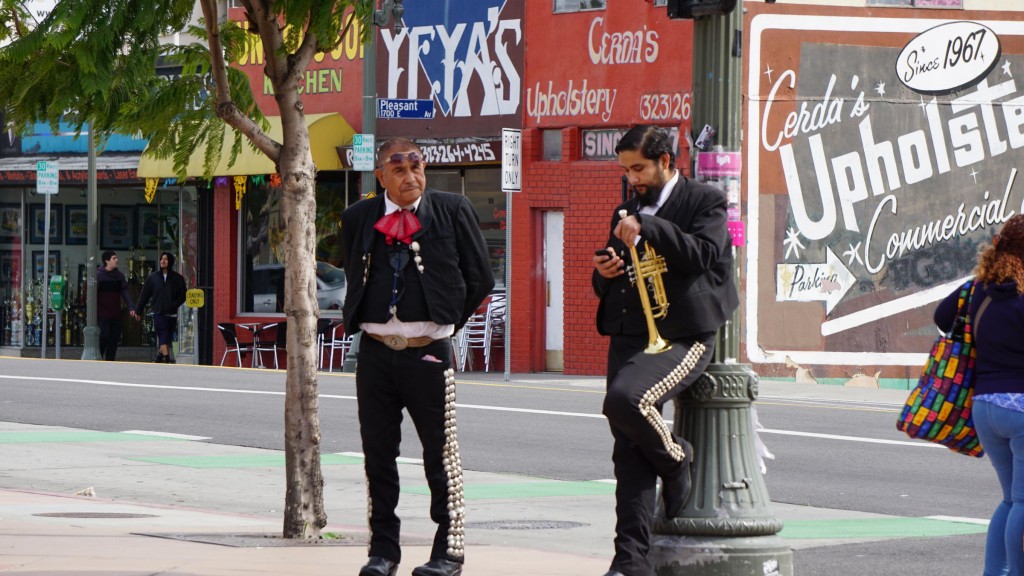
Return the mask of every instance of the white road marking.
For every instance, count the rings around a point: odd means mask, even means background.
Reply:
[[[758,433],[786,435],[833,440],[854,441],[859,442],[918,447],[931,448],[941,448],[946,449],[946,447],[938,444],[921,441],[903,441],[882,439],[850,436],[805,432],[762,428],[757,430]]]
[[[938,516],[928,516],[924,518],[930,519],[950,522],[974,524],[988,526],[991,520],[986,519],[980,519],[961,517],[936,515]]]
[[[182,434],[167,432],[136,430],[128,430],[121,433],[148,436],[164,437],[183,440],[200,441],[211,440],[211,437],[206,437]]]

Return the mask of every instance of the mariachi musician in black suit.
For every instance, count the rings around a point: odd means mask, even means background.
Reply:
[[[654,573],[648,557],[657,479],[661,479],[665,517],[676,517],[688,499],[693,452],[689,443],[675,436],[662,418],[662,405],[694,383],[712,359],[715,333],[738,305],[738,295],[733,281],[731,241],[727,226],[727,201],[722,191],[683,177],[676,169],[672,142],[666,131],[650,126],[637,126],[625,133],[614,151],[635,194],[615,211],[606,248],[594,257],[593,287],[600,300],[596,322],[600,334],[610,336],[607,375],[607,391],[602,412],[608,417],[614,440],[613,461],[617,482],[615,555],[607,576],[649,576]],[[626,264],[632,265],[629,244],[642,257],[665,259],[661,276],[664,316],[656,321],[656,331],[669,347],[658,353],[644,353],[654,341],[638,288],[631,283]],[[652,275],[644,281],[649,300],[656,300],[651,288],[655,283]],[[657,301],[649,306],[654,317]]]
[[[376,176],[387,193],[352,204],[342,215],[342,251],[348,285],[343,314],[347,333],[363,332],[357,359],[356,386],[360,427],[368,487],[370,536],[369,559],[359,576],[394,576],[400,561],[399,533],[400,521],[395,512],[399,495],[398,459],[403,406],[409,411],[423,447],[424,470],[431,493],[430,516],[438,524],[429,561],[413,570],[414,576],[456,576],[463,570],[464,536],[462,474],[455,425],[455,381],[450,337],[463,326],[495,284],[477,214],[465,196],[426,189],[425,162],[419,147],[408,139],[390,139],[378,148]]]

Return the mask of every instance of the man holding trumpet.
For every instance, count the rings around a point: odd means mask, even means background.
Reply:
[[[610,337],[607,372],[607,390],[603,408],[614,438],[613,461],[617,483],[615,555],[607,576],[652,576],[653,570],[648,554],[658,478],[662,481],[663,514],[669,519],[678,515],[685,505],[691,487],[692,445],[675,436],[662,417],[662,406],[697,380],[713,357],[715,331],[725,323],[739,302],[732,276],[733,260],[727,221],[727,201],[722,190],[687,179],[676,170],[673,143],[665,130],[651,126],[637,126],[628,131],[614,148],[634,195],[614,212],[607,247],[594,253],[593,287],[600,300],[597,316],[598,331]]]

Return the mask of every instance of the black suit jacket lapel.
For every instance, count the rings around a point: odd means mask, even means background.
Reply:
[[[363,220],[362,239],[362,248],[364,252],[368,252],[373,245],[374,237],[376,230],[374,226],[383,214],[384,198],[382,194],[368,200],[363,200],[369,203],[366,209],[368,213]]]
[[[680,173],[678,181],[672,190],[669,197],[666,201],[656,213],[657,216],[667,220],[674,220],[681,208],[685,199],[686,178]]]
[[[431,225],[434,218],[434,213],[431,197],[432,195],[430,189],[424,191],[415,213],[420,223],[421,227],[417,232],[412,235],[413,240],[418,239],[424,235]]]

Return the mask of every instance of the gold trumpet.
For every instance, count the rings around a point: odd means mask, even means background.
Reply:
[[[660,353],[670,349],[672,345],[666,341],[659,335],[654,319],[666,317],[669,304],[667,300],[661,275],[668,270],[664,257],[658,255],[651,245],[645,241],[645,253],[643,259],[638,258],[637,252],[633,243],[627,243],[633,264],[633,269],[629,277],[637,286],[647,322],[649,337],[649,341],[644,353],[651,354]],[[651,283],[651,287],[656,305],[652,307],[646,284],[648,279]],[[619,210],[620,219],[624,219],[627,215],[627,210]]]

